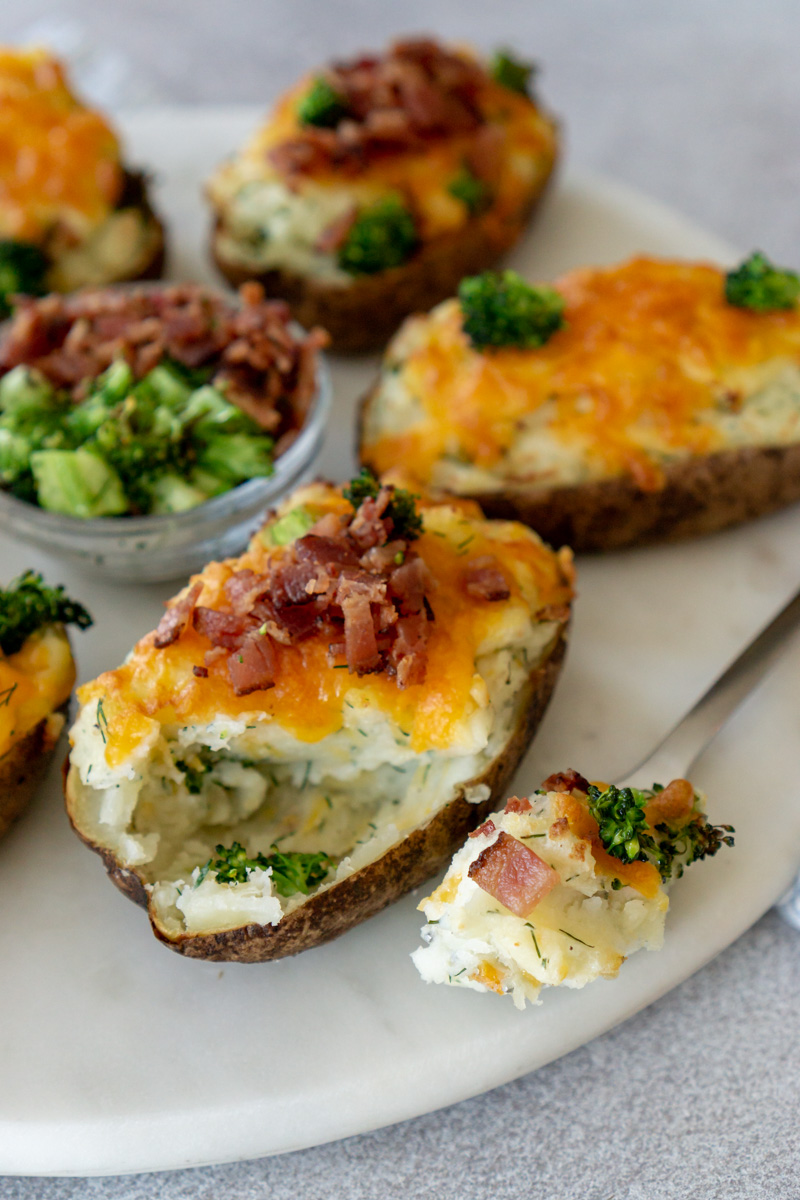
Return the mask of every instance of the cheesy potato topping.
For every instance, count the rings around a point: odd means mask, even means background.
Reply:
[[[553,284],[566,300],[565,325],[538,349],[473,349],[463,331],[459,301],[449,299],[427,315],[410,317],[388,348],[381,378],[365,410],[361,454],[379,473],[402,463],[417,485],[440,487],[462,494],[490,494],[510,487],[565,486],[629,474],[641,489],[659,489],[670,462],[745,446],[781,446],[800,441],[800,314],[797,309],[757,313],[726,303],[723,271],[711,265],[637,258],[619,265],[573,271]]]
[[[227,262],[254,270],[283,269],[324,281],[347,284],[353,277],[339,267],[334,253],[319,247],[323,233],[350,213],[388,195],[401,195],[415,215],[418,235],[423,242],[462,229],[471,217],[468,208],[448,190],[474,148],[475,132],[433,140],[423,146],[366,160],[359,171],[343,173],[328,166],[288,179],[270,160],[270,152],[299,133],[297,106],[315,79],[309,74],[281,98],[267,120],[239,152],[216,171],[206,188],[219,222],[215,240],[218,253]],[[486,124],[497,130],[498,148],[492,183],[492,203],[480,220],[501,229],[511,216],[516,217],[551,172],[557,149],[557,131],[553,120],[527,96],[505,89],[484,73],[477,102]]]
[[[0,757],[6,754],[12,746],[69,698],[75,679],[75,669],[68,639],[62,626],[48,626],[29,637],[16,653],[6,656],[0,651]]]
[[[114,209],[122,188],[119,142],[104,116],[84,105],[71,90],[63,65],[44,48],[17,49],[0,47],[0,235],[4,237],[42,243],[56,227],[61,239],[83,240],[91,229],[101,224]]]
[[[271,890],[269,872],[251,872],[245,892],[196,874],[218,843],[234,840],[265,851],[278,840],[281,850],[328,854],[338,861],[337,880],[375,859],[444,804],[503,748],[519,718],[519,698],[532,668],[545,658],[560,628],[547,607],[569,605],[572,575],[569,554],[556,555],[519,523],[487,521],[471,503],[420,504],[425,532],[412,544],[436,580],[425,680],[402,689],[386,671],[358,676],[332,661],[323,633],[278,646],[274,687],[236,696],[223,660],[208,660],[208,677],[194,675],[210,644],[190,625],[174,643],[158,649],[151,633],[140,641],[124,664],[78,689],[81,711],[72,733],[71,772],[79,802],[81,830],[151,882],[153,906],[166,930],[196,932],[270,920],[306,898],[301,895],[280,901]],[[225,607],[224,585],[235,572],[249,568],[262,575],[287,549],[272,544],[268,524],[239,559],[211,564],[195,580],[203,585],[196,604],[212,608]],[[510,580],[508,598],[493,602],[470,599],[458,582],[469,555],[493,555]],[[293,494],[272,520],[300,506],[315,518],[353,511],[338,489],[316,483]],[[477,802],[488,797],[482,785],[469,797]]]
[[[568,793],[551,792],[530,796],[530,811],[496,813],[456,854],[441,885],[419,905],[428,922],[423,931],[424,945],[411,956],[424,980],[511,995],[517,1008],[524,1008],[526,1001],[540,1004],[539,993],[543,986],[581,988],[599,977],[614,978],[626,957],[640,948],[656,950],[662,946],[665,919],[669,902],[657,869],[650,862],[623,863],[604,852],[586,826],[585,812]],[[470,867],[504,834],[532,850],[557,874],[557,882],[526,916],[516,915],[470,877]]]

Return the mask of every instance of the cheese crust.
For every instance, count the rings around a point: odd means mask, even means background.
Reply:
[[[714,266],[639,258],[612,267],[578,270],[554,283],[566,299],[565,326],[538,350],[472,348],[463,332],[459,302],[450,299],[427,315],[410,318],[390,345],[381,375],[362,410],[361,459],[379,472],[403,461],[418,484],[477,498],[491,510],[530,518],[545,537],[574,532],[576,548],[603,548],[603,529],[587,528],[605,507],[650,496],[649,526],[615,530],[622,516],[607,520],[606,545],[671,535],[670,514],[659,510],[659,497],[669,493],[673,527],[685,519],[686,532],[706,532],[796,497],[784,474],[759,487],[769,495],[735,506],[713,507],[719,485],[703,498],[686,493],[700,490],[691,472],[696,464],[708,463],[712,476],[737,468],[756,448],[785,451],[779,465],[800,442],[800,316],[797,309],[758,313],[731,306],[724,298],[724,273]],[[571,517],[560,508],[560,495],[570,506]]]

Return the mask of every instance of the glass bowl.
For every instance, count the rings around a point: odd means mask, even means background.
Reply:
[[[74,563],[87,572],[113,580],[146,583],[177,579],[202,568],[208,561],[240,553],[259,523],[258,517],[310,473],[310,469],[321,448],[332,399],[332,388],[325,358],[321,352],[317,356],[317,388],[301,432],[288,449],[276,459],[272,476],[252,479],[185,512],[166,515],[82,519],[49,512],[0,490],[0,523],[15,537]]]

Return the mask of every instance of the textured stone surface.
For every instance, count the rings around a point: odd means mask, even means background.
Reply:
[[[474,1100],[387,1130],[275,1159],[154,1176],[93,1180],[7,1179],[0,1181],[0,1200],[246,1200],[436,1198],[587,1200],[793,1200],[800,1197],[800,942],[772,913],[705,970],[624,1026],[531,1076]],[[100,7],[88,0],[64,0],[58,14],[80,23],[93,49],[122,51],[132,65],[133,93],[177,103],[266,101],[303,68],[333,53],[378,43],[396,29],[429,29],[487,44],[510,43],[541,61],[541,93],[564,120],[570,159],[647,190],[742,247],[760,246],[776,257],[797,264],[800,242],[800,74],[797,70],[798,9],[794,1],[680,0],[659,6],[628,0],[508,0],[494,7],[475,0],[404,1],[403,6],[371,0],[238,0],[225,6],[210,0],[122,0]],[[25,6],[0,7],[0,37],[13,38],[53,9],[45,0],[29,0]]]

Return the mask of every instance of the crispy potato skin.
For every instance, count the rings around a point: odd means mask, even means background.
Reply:
[[[32,799],[38,785],[46,771],[64,724],[64,709],[43,719],[10,748],[0,759],[0,838],[4,835]]]
[[[277,926],[250,925],[213,934],[171,937],[150,918],[155,935],[166,945],[184,956],[214,961],[263,962],[293,955],[329,941],[369,918],[443,868],[458,845],[498,805],[545,712],[563,662],[568,622],[563,622],[547,660],[532,671],[518,701],[516,726],[507,744],[481,778],[470,782],[488,784],[492,794],[481,804],[470,804],[460,795],[376,861],[315,896],[283,918]],[[72,813],[71,776],[66,776],[66,806],[71,823],[86,845],[102,856],[109,877],[124,894],[145,908],[149,905],[143,880],[134,869],[123,869],[111,853],[88,839],[76,826]]]
[[[667,466],[663,488],[643,491],[628,475],[571,486],[544,488],[532,486],[462,497],[478,501],[487,517],[519,520],[532,528],[554,549],[568,544],[576,553],[602,552],[661,542],[673,542],[710,534],[765,515],[800,500],[800,445],[765,447],[744,447],[687,459]],[[378,473],[363,450],[365,414],[377,391],[377,383],[362,400],[358,416],[356,455],[360,465]]]
[[[212,252],[217,268],[234,287],[253,278],[263,285],[267,295],[287,300],[296,320],[307,329],[320,325],[329,332],[334,352],[353,353],[381,349],[408,313],[425,310],[454,293],[463,277],[489,268],[516,244],[540,201],[552,176],[552,168],[536,192],[529,197],[524,206],[501,227],[481,216],[474,217],[459,231],[426,242],[406,264],[371,275],[359,276],[346,286],[319,283],[308,277],[278,270],[255,274],[221,259],[216,250],[216,238],[212,239]]]
[[[157,232],[158,236],[149,260],[143,264],[136,274],[129,277],[129,281],[134,282],[160,279],[164,272],[166,253],[166,237],[164,225],[152,207],[149,193],[148,180],[145,173],[126,170],[121,207],[135,207],[140,209],[148,225]],[[129,203],[125,203],[127,197],[130,197]]]

